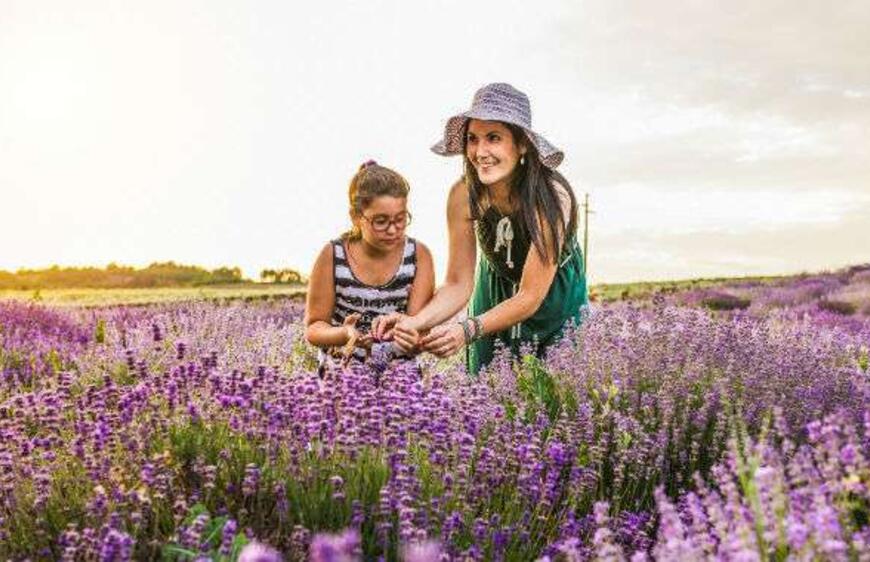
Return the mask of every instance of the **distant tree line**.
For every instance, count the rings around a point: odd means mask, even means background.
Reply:
[[[265,269],[260,272],[260,280],[264,283],[287,284],[302,284],[306,282],[306,280],[300,272],[292,269]]]
[[[239,267],[225,267],[209,270],[196,266],[183,265],[170,261],[161,263],[153,263],[141,269],[111,263],[105,269],[94,267],[66,267],[54,266],[44,269],[20,269],[16,272],[0,271],[0,289],[14,289],[27,290],[61,288],[139,288],[184,287],[246,283],[251,281],[244,278]],[[292,269],[265,269],[260,272],[260,281],[264,283],[283,284],[303,284],[308,281],[302,274]]]
[[[200,267],[183,265],[170,261],[162,263],[153,263],[141,269],[114,264],[110,264],[104,269],[93,267],[63,267],[55,266],[41,270],[21,269],[16,272],[0,271],[0,288],[7,289],[92,288],[139,288],[162,287],[184,287],[223,284],[233,284],[246,282],[239,267],[221,267],[210,271]]]

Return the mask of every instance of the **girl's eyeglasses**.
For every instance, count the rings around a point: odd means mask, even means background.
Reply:
[[[369,222],[374,231],[381,232],[388,230],[391,225],[395,225],[397,229],[401,230],[411,223],[412,218],[411,213],[406,211],[398,214],[392,218],[386,215],[376,215],[373,217],[367,217],[363,214],[362,217]]]

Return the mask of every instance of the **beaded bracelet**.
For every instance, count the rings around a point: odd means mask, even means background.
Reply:
[[[479,317],[473,315],[470,319],[475,327],[475,332],[473,338],[473,342],[480,339],[484,336],[483,330],[483,326],[482,322]]]
[[[478,340],[483,336],[482,329],[482,324],[479,319],[473,317],[469,317],[460,322],[464,332],[465,346]]]
[[[470,328],[468,324],[468,319],[459,322],[463,330],[465,344],[467,345],[472,342],[472,335],[470,332]]]

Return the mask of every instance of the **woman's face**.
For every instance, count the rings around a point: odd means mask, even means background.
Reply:
[[[378,249],[385,251],[392,249],[404,240],[405,229],[410,219],[407,209],[407,199],[402,197],[379,196],[364,208],[360,215],[352,216],[353,223],[358,227],[365,242]]]
[[[466,136],[466,156],[475,169],[480,180],[484,185],[492,186],[503,182],[507,182],[525,151],[525,147],[517,144],[509,128],[503,123],[496,121],[486,121],[471,119],[468,125]]]

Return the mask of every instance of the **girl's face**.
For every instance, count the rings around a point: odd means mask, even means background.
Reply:
[[[354,225],[358,227],[365,242],[378,249],[385,251],[393,249],[404,240],[405,229],[410,220],[410,216],[407,210],[407,199],[402,197],[379,196],[363,209],[360,215],[351,216]]]
[[[525,146],[518,146],[509,128],[503,123],[496,121],[486,121],[471,119],[467,127],[465,155],[476,170],[478,177],[483,184],[489,186],[507,182],[525,151]]]

